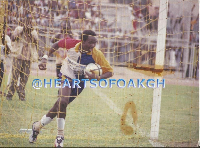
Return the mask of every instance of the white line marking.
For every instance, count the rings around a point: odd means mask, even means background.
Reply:
[[[110,108],[111,109],[116,113],[119,115],[122,115],[123,113],[121,109],[117,107],[115,103],[106,96],[108,95],[105,95],[105,94],[101,92],[96,89],[92,89],[96,95],[98,95]],[[139,134],[143,137],[150,137],[150,135],[148,134],[137,125],[136,127],[139,132]],[[165,146],[157,142],[150,140],[149,139],[150,145],[151,143],[153,147],[165,147]],[[128,117],[128,125],[133,126],[131,127],[135,128],[133,122],[133,121],[129,115]]]

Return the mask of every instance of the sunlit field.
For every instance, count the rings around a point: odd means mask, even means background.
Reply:
[[[149,142],[149,137],[151,125],[151,114],[153,94],[153,88],[118,88],[117,86],[113,86],[113,88],[102,88],[98,87],[93,89],[88,87],[68,106],[65,128],[65,138],[64,142],[65,146],[73,147],[74,146],[89,146],[94,147],[101,146],[105,147],[110,146],[121,147],[152,146]],[[47,113],[57,99],[57,93],[58,89],[54,88],[42,88],[37,90],[32,87],[32,81],[36,78],[45,79],[42,77],[31,76],[26,87],[26,101],[24,102],[20,101],[16,92],[12,101],[7,101],[5,97],[1,97],[0,104],[0,146],[3,147],[7,146],[12,147],[52,147],[57,131],[57,124],[55,119],[48,125],[44,127],[39,135],[36,143],[32,144],[29,143],[29,133],[24,132],[20,132],[20,129],[31,129],[32,122],[40,120],[43,115]],[[159,137],[158,142],[165,146],[196,146],[198,139],[198,126],[199,116],[198,112],[199,96],[199,88],[186,86],[172,85],[166,84],[166,87],[162,91]],[[138,117],[136,127],[133,123],[133,119],[128,115],[126,120],[126,124],[132,125],[134,132],[130,135],[125,135],[120,128],[121,113],[123,113],[124,107],[128,101],[132,101],[135,103]],[[46,78],[54,78],[52,77],[44,77]]]

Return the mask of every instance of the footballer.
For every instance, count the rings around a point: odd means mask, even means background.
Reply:
[[[71,83],[72,79],[78,79],[80,80],[85,78],[90,79],[95,79],[99,80],[102,79],[106,79],[113,76],[113,69],[105,58],[103,53],[99,50],[95,48],[97,41],[95,32],[91,30],[84,30],[81,35],[81,40],[72,39],[67,37],[53,44],[50,50],[48,55],[44,55],[41,61],[38,66],[40,70],[46,70],[46,65],[48,57],[51,54],[59,48],[65,48],[67,51],[67,57],[63,60],[60,77],[61,76],[63,80],[66,79]],[[84,88],[84,82],[80,82],[79,85],[82,88],[70,88],[66,86],[63,88],[61,87],[59,91],[59,96],[53,107],[49,110],[47,114],[42,117],[40,121],[34,122],[32,126],[32,132],[29,138],[29,142],[32,143],[36,141],[41,128],[51,122],[53,118],[57,117],[57,135],[55,141],[55,147],[63,147],[64,137],[64,130],[66,113],[66,109],[69,103],[70,103],[81,93]],[[94,63],[99,64],[102,69],[102,75],[98,75],[86,71],[84,74],[84,69],[89,63]]]

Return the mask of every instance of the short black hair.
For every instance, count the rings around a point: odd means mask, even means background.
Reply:
[[[88,36],[96,36],[96,33],[94,31],[90,30],[84,30],[82,34],[81,33],[81,37],[80,37],[82,41],[86,41],[88,38]]]

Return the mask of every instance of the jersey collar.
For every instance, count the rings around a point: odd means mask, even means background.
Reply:
[[[81,42],[77,44],[76,43],[75,50],[76,52],[80,52],[79,49],[80,45],[81,47]],[[85,54],[89,55],[92,55],[92,51]],[[93,47],[93,49],[94,49],[94,48]]]

